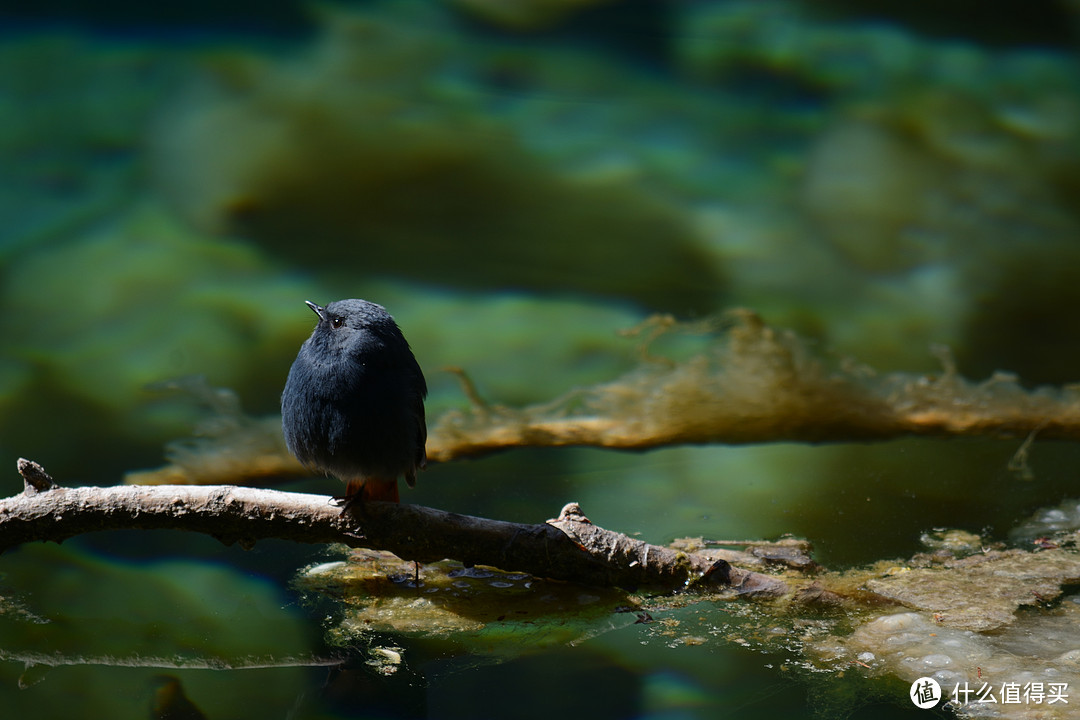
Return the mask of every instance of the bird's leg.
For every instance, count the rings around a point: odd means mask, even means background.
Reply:
[[[364,499],[361,493],[354,493],[341,496],[333,496],[334,503],[340,506],[342,515],[349,514],[354,514],[358,515],[362,514],[364,503]]]
[[[387,479],[380,477],[361,477],[347,480],[346,494],[342,497],[335,497],[335,501],[340,502],[342,509],[342,514],[349,512],[356,514],[362,512],[363,505],[368,501],[400,502],[396,478]]]

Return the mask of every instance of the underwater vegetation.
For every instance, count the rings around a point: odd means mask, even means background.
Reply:
[[[15,416],[33,417],[39,396],[87,421],[71,437],[89,437],[100,427],[143,436],[142,462],[150,461],[156,439],[180,434],[192,416],[146,394],[146,384],[206,372],[214,385],[237,388],[255,409],[275,405],[272,376],[303,329],[295,298],[388,294],[420,351],[462,342],[425,318],[451,303],[477,321],[453,325],[497,340],[534,322],[552,322],[544,303],[521,303],[519,322],[496,312],[510,293],[574,304],[581,319],[612,312],[594,334],[601,345],[645,311],[664,310],[684,319],[738,305],[884,371],[930,371],[929,344],[948,344],[969,378],[1010,370],[1029,383],[1070,383],[1071,336],[1058,332],[1070,292],[1078,172],[1077,77],[1071,56],[1053,49],[995,48],[918,36],[900,26],[835,22],[796,2],[701,3],[664,17],[684,31],[666,38],[668,76],[612,60],[578,42],[536,50],[488,35],[472,36],[448,12],[398,3],[318,11],[318,35],[285,48],[262,45],[124,46],[50,34],[6,44],[1,82],[22,110],[1,137],[11,188],[2,298],[6,306],[26,304],[33,278],[49,284],[71,325],[51,334],[21,309],[5,315],[1,428],[35,457],[37,440]],[[117,322],[118,304],[78,301],[107,293],[82,282],[89,263],[100,286],[137,287],[141,307],[168,306],[186,316],[170,323]],[[477,370],[483,339],[441,362]],[[202,294],[200,314],[170,300],[187,285]],[[567,348],[567,366],[588,363],[589,350]],[[116,368],[99,352],[116,332]],[[243,334],[262,323],[254,348]]]
[[[303,658],[311,656],[307,629],[299,613],[282,607],[283,594],[263,579],[243,576],[231,569],[189,559],[163,559],[147,563],[121,563],[67,547],[33,543],[5,556],[0,622],[4,644],[0,666],[6,712],[33,717],[61,717],[73,708],[95,708],[120,717],[145,717],[151,679],[165,668],[174,673],[185,669],[234,666],[251,668],[234,700],[220,698],[213,703],[216,712],[231,712],[238,717],[251,710],[253,702],[267,711],[288,703],[303,686]],[[185,674],[186,688],[197,696],[218,692],[222,681],[210,672]],[[251,700],[256,688],[272,678],[271,686],[257,690],[263,700]],[[40,578],[40,567],[49,567],[50,573]],[[169,608],[167,623],[160,608]],[[116,692],[119,686],[132,692]]]
[[[988,436],[1026,438],[1017,455],[1018,466],[1024,465],[1029,444],[1035,439],[1080,439],[1080,398],[1075,387],[1024,389],[1013,375],[999,373],[977,384],[960,377],[949,353],[940,348],[943,367],[937,376],[902,373],[881,374],[853,360],[832,364],[819,357],[795,334],[769,327],[756,315],[743,309],[716,319],[681,324],[669,316],[655,316],[622,334],[633,337],[646,336],[638,348],[640,363],[621,377],[520,409],[486,402],[463,370],[453,368],[471,405],[468,410],[450,410],[432,419],[426,449],[431,462],[448,462],[514,448],[584,446],[629,450],[640,450],[681,444],[880,441],[912,435],[949,438]],[[200,398],[210,410],[196,436],[169,444],[167,455],[172,464],[156,470],[128,473],[128,484],[196,484],[264,482],[274,475],[290,476],[307,471],[289,454],[281,437],[279,417],[253,418],[244,415],[233,392],[211,388],[195,377],[177,388]],[[665,336],[681,336],[705,342],[678,362],[655,352]]]
[[[921,538],[926,550],[905,561],[887,561],[835,573],[812,561],[808,542],[734,543],[687,537],[664,549],[596,527],[575,504],[567,505],[557,519],[532,527],[389,503],[373,503],[351,520],[317,496],[211,487],[215,500],[185,501],[179,487],[61,489],[38,468],[20,469],[28,483],[23,495],[0,502],[6,546],[16,522],[54,526],[60,539],[85,517],[105,510],[111,527],[128,512],[133,527],[151,528],[170,512],[227,542],[251,532],[242,542],[254,546],[255,522],[245,532],[244,519],[277,522],[282,537],[298,538],[315,517],[285,519],[304,506],[344,527],[344,542],[366,548],[390,547],[403,558],[432,560],[449,553],[463,561],[438,560],[421,569],[383,551],[352,551],[346,561],[322,562],[303,571],[294,584],[311,604],[326,599],[343,606],[327,636],[331,643],[361,650],[373,672],[395,675],[412,654],[403,647],[383,645],[380,634],[417,639],[502,660],[636,625],[661,621],[664,635],[679,645],[700,646],[728,633],[724,619],[704,634],[697,628],[680,628],[679,612],[701,603],[741,604],[723,612],[740,618],[738,644],[781,649],[802,672],[842,674],[857,664],[865,678],[898,678],[909,683],[927,677],[953,690],[953,707],[961,717],[982,717],[986,710],[959,695],[961,686],[998,684],[1005,717],[1047,717],[1037,705],[1067,704],[1068,685],[1077,678],[1073,596],[1056,606],[1066,587],[1080,579],[1080,562],[1076,548],[1077,501],[1041,511],[1015,532],[1039,535],[1032,550],[1010,549],[960,530],[938,530]],[[28,664],[19,685],[34,685],[48,666],[84,664],[189,667],[215,661],[219,667],[333,665],[333,658],[254,659],[244,655],[207,661],[199,650],[188,651],[189,658],[156,658],[138,653],[93,658],[32,652],[18,644],[4,656]],[[49,623],[26,605],[9,600],[0,607],[16,626]],[[482,560],[497,555],[506,567],[538,568],[539,576],[493,568]],[[674,594],[655,592],[673,581],[682,588]],[[144,498],[129,509],[120,494]],[[544,577],[547,566],[551,576],[575,582],[553,584]],[[219,524],[206,523],[205,510],[216,513]],[[1033,699],[1018,707],[1020,688]],[[1043,609],[1036,614],[1018,612],[1027,605]],[[408,517],[424,516],[423,530]],[[745,552],[715,546],[747,545]]]
[[[241,57],[229,59],[228,74],[193,90],[170,111],[157,129],[152,152],[162,192],[181,215],[205,232],[251,238],[297,265],[319,267],[332,260],[335,270],[360,276],[385,275],[473,288],[499,286],[598,294],[636,300],[651,308],[694,312],[715,308],[723,288],[721,264],[706,251],[690,216],[660,194],[622,177],[562,172],[525,147],[514,126],[483,113],[478,101],[437,83],[450,56],[438,31],[341,13],[327,13],[324,39],[302,56],[274,63]]]
[[[151,697],[213,717],[242,717],[253,695],[302,717],[469,715],[477,693],[499,691],[520,706],[538,672],[603,717],[715,716],[735,710],[866,717],[913,711],[904,696],[913,680],[1078,685],[1073,586],[1077,445],[1077,237],[1080,233],[1080,73],[1075,52],[1076,3],[1029,3],[1004,19],[999,8],[776,0],[677,3],[460,0],[444,3],[371,2],[311,10],[311,24],[289,36],[223,35],[214,25],[154,32],[12,24],[0,39],[0,456],[36,458],[68,484],[271,484],[328,495],[335,484],[307,476],[283,448],[275,410],[290,361],[312,322],[302,301],[363,296],[393,309],[431,383],[431,467],[405,501],[454,513],[538,524],[574,499],[602,526],[682,553],[722,538],[807,537],[816,547],[801,570],[745,553],[732,563],[883,603],[873,607],[772,606],[694,593],[643,595],[556,584],[515,570],[433,564],[416,571],[432,594],[408,586],[414,567],[332,548],[317,556],[261,540],[249,553],[165,531],[91,535],[44,554],[31,547],[3,555],[4,650],[2,706],[32,718],[79,697],[108,717],[144,716]],[[358,663],[326,674],[291,667],[236,670],[257,654],[321,661],[320,642]],[[250,600],[252,624],[231,627],[228,597],[191,598],[156,580],[166,576]],[[131,576],[75,567],[100,556],[144,555]],[[1002,717],[1067,716],[1073,704],[996,705]],[[85,608],[45,602],[71,578],[94,589]],[[262,573],[296,581],[289,591],[237,578]],[[282,647],[251,647],[268,627],[282,623]],[[65,658],[121,665],[46,665],[61,650]],[[172,606],[201,636],[173,627]],[[976,718],[985,705],[943,711]],[[126,660],[158,662],[127,674]]]

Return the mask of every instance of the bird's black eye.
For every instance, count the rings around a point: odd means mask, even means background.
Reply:
[[[342,327],[345,323],[345,318],[341,316],[331,316],[330,321],[331,327],[336,330]]]

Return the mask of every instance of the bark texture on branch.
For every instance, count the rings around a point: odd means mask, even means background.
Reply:
[[[0,500],[0,550],[33,541],[59,541],[90,531],[129,529],[169,529],[202,532],[227,542],[249,546],[259,539],[276,538],[308,543],[338,543],[393,552],[403,559],[430,562],[447,558],[550,578],[606,587],[679,589],[697,582],[734,589],[741,594],[781,595],[791,591],[784,581],[702,556],[653,545],[593,525],[574,502],[565,507],[557,519],[537,524],[521,524],[463,515],[420,506],[370,502],[347,514],[328,496],[229,486],[121,486],[36,489],[35,483],[44,471],[36,463],[20,460],[19,468],[27,483],[24,493]]]

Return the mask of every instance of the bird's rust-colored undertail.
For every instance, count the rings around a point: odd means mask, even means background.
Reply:
[[[350,501],[364,502],[369,501],[380,501],[400,503],[397,478],[368,477],[351,479],[347,481],[346,498]]]

